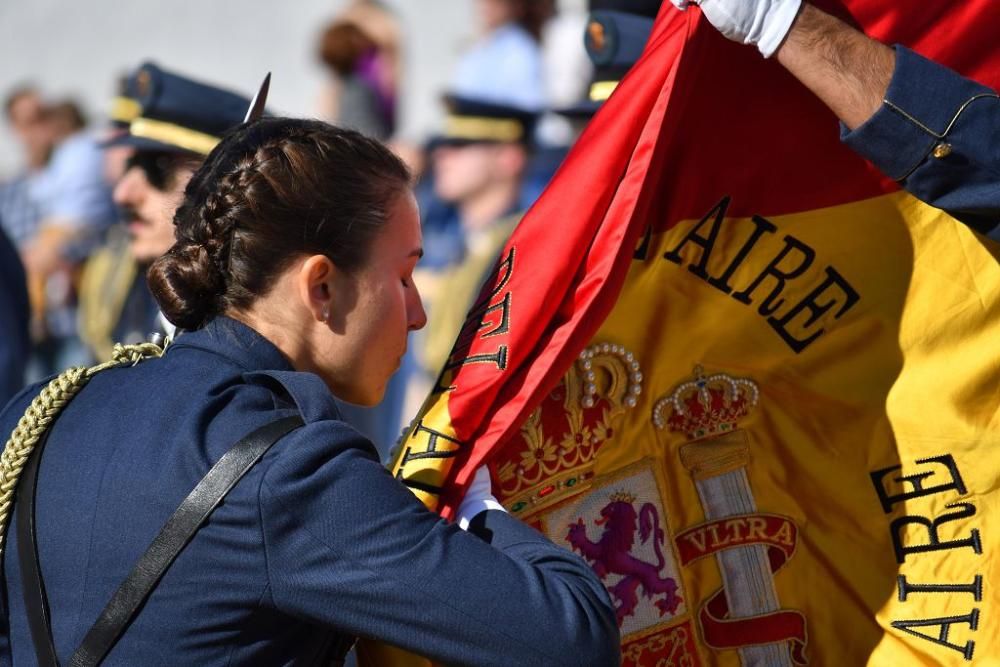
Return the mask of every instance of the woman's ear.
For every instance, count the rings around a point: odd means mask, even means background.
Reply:
[[[336,277],[337,270],[329,258],[323,255],[314,255],[305,259],[299,269],[296,281],[297,291],[300,299],[315,320],[321,322],[329,322],[333,306],[333,284]]]

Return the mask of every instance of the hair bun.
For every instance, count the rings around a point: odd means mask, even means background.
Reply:
[[[225,280],[219,269],[215,258],[207,247],[201,244],[178,241],[168,252],[153,263],[147,277],[150,290],[168,320],[182,329],[195,329],[201,326],[205,321],[218,314],[220,298],[225,293]]]

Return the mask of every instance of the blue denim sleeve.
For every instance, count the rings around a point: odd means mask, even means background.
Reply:
[[[919,199],[948,212],[980,232],[986,232],[1000,223],[1000,99],[994,90],[966,78],[897,44],[895,69],[882,105],[870,119],[851,132],[843,125],[841,135],[844,142]]]
[[[262,527],[272,605],[285,613],[353,635],[379,639],[444,663],[475,666],[552,665],[608,667],[619,664],[619,635],[612,605],[599,579],[584,561],[503,512],[487,510],[476,519],[477,534],[468,533],[430,513],[379,464],[370,446],[343,423],[328,421],[310,424],[291,435],[264,476],[260,492]]]

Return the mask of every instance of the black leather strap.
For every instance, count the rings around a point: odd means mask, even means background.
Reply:
[[[267,450],[280,438],[303,423],[300,416],[295,415],[268,424],[245,437],[224,454],[181,504],[164,526],[126,579],[117,590],[71,659],[71,667],[88,667],[98,665],[113,647],[172,562],[215,508],[240,478],[256,464]]]
[[[265,425],[239,441],[222,456],[171,516],[125,580],[116,591],[74,654],[70,663],[72,667],[92,667],[98,665],[114,646],[173,561],[229,491],[260,459],[275,442],[292,430],[303,424],[302,417],[295,415]],[[45,636],[50,647],[53,645],[46,615],[40,618],[45,622]],[[58,662],[44,663],[36,641],[39,662],[47,667],[57,667]],[[28,507],[23,510],[33,516],[33,483]],[[44,590],[39,577],[36,586],[41,592],[44,606]],[[37,553],[32,540],[33,559],[37,565]],[[19,532],[19,547],[22,540]]]
[[[22,474],[22,480],[19,486],[15,506],[17,521],[17,548],[22,587],[22,595],[31,636],[39,667],[58,667],[58,661],[52,639],[47,600],[40,571],[34,521],[34,504],[40,457],[48,438],[47,431],[30,455]]]

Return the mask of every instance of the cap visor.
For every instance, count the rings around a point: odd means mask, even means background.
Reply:
[[[478,144],[499,143],[494,140],[450,137],[439,135],[429,139],[426,145],[426,150],[431,151],[437,148],[444,147],[460,147]]]
[[[570,107],[558,108],[552,110],[555,114],[575,119],[588,119],[595,115],[602,105],[602,102],[588,100],[584,100]]]
[[[174,145],[160,142],[145,138],[137,137],[128,133],[124,133],[100,143],[100,148],[108,148],[120,146],[125,146],[132,147],[140,151],[150,151],[180,153],[191,153],[193,152]]]

